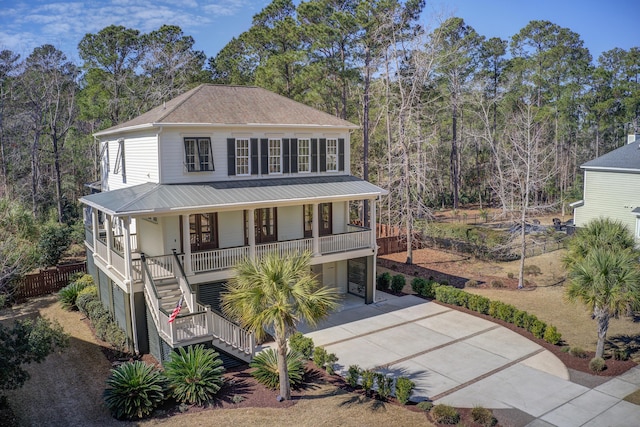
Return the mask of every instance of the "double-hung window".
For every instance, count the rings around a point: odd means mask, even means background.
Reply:
[[[298,139],[297,159],[298,163],[297,168],[298,172],[305,173],[310,171],[311,150],[310,139]]]
[[[235,144],[236,154],[235,158],[236,166],[236,175],[241,176],[245,176],[250,174],[250,143],[249,139],[236,139]]]
[[[269,174],[275,174],[282,173],[282,143],[281,139],[268,139],[268,156]]]
[[[184,138],[185,152],[185,164],[188,172],[209,171],[213,171],[214,167],[212,155],[211,142],[209,137],[203,138],[196,137],[192,138]]]
[[[334,172],[338,171],[338,139],[327,139],[326,146],[326,171],[330,172]]]

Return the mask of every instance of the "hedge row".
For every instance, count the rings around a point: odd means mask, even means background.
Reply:
[[[488,298],[479,295],[471,294],[460,289],[448,286],[437,286],[435,289],[435,299],[443,303],[459,306],[499,319],[525,329],[533,334],[536,338],[540,338],[551,344],[556,345],[561,341],[561,335],[555,326],[549,325],[539,319],[534,315],[530,314],[525,311],[520,310],[513,306],[499,301],[493,301]]]

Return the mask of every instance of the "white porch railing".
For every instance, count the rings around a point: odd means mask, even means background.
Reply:
[[[367,230],[366,231],[350,232],[336,235],[324,236],[320,238],[320,253],[325,254],[340,252],[343,252],[371,247],[371,231]]]
[[[242,247],[236,247],[232,248],[211,250],[209,251],[195,252],[191,254],[191,266],[194,273],[219,270],[231,268],[237,264],[243,259],[249,256],[249,247],[244,246]]]
[[[117,252],[113,251],[112,250],[112,255],[111,260],[113,269],[116,271],[123,277],[125,277],[125,262],[124,257]]]
[[[113,249],[121,253],[124,253],[124,235],[114,235],[113,240]],[[137,234],[131,234],[130,236],[131,252],[138,252],[137,238]]]
[[[173,255],[149,256],[146,257],[146,263],[148,267],[150,274],[154,280],[158,280],[171,278],[175,278],[174,270]]]
[[[85,242],[88,246],[90,248],[93,250],[93,232],[91,229],[85,228]]]
[[[108,259],[108,249],[106,243],[100,240],[97,240],[97,243],[95,248],[95,253],[97,253],[100,258],[106,263]]]
[[[305,251],[312,251],[313,245],[313,239],[309,238],[308,239],[294,240],[260,244],[256,246],[256,256],[261,257],[270,252],[278,252],[280,256],[283,256],[290,253],[301,253]]]

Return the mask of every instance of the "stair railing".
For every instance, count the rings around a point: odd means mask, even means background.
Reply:
[[[182,263],[175,249],[172,249],[175,264],[177,267],[177,271],[175,267],[173,272],[179,271],[179,275],[176,275],[182,294],[189,309],[192,313],[204,311],[202,308],[197,306],[196,297],[190,284],[185,273]]]

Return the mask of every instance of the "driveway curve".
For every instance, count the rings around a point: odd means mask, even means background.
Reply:
[[[361,299],[348,296],[340,310],[314,329],[302,329],[315,343],[338,356],[337,372],[345,375],[349,366],[354,365],[399,377],[408,376],[416,385],[412,401],[429,400],[458,407],[482,406],[500,411],[507,417],[500,422],[507,425],[566,426],[597,425],[605,419],[608,425],[624,426],[636,424],[640,416],[640,407],[619,399],[640,388],[640,368],[635,368],[624,375],[619,386],[606,388],[611,380],[594,389],[570,381],[567,369],[559,359],[541,346],[498,324],[410,295],[399,297],[383,294],[376,303],[364,306]]]

